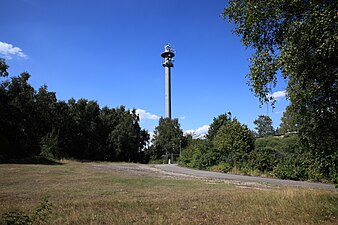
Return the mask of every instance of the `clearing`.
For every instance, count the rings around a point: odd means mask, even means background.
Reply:
[[[177,171],[177,165],[154,165],[99,163],[95,162],[83,163],[71,161],[64,161],[59,165],[17,164],[0,164],[0,224],[6,220],[14,220],[14,215],[25,216],[35,224],[320,224],[338,224],[338,195],[335,191],[305,188],[293,187],[285,187],[267,182],[214,178],[208,178],[197,174],[190,174],[189,170]]]

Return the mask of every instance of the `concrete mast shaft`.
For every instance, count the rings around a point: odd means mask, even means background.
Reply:
[[[171,119],[171,68],[170,66],[166,66],[165,69],[165,88],[166,110],[166,117],[170,119]]]
[[[171,118],[171,67],[175,66],[174,65],[173,62],[173,58],[175,55],[176,54],[172,52],[172,48],[169,43],[165,46],[165,50],[161,55],[161,57],[165,59],[164,60],[162,64],[163,67],[165,67],[165,98],[166,114],[166,118],[172,119]]]

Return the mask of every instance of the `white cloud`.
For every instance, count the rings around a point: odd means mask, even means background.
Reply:
[[[184,135],[192,134],[196,131],[192,129],[190,130],[188,130],[184,131]]]
[[[203,126],[194,130],[188,130],[184,132],[184,135],[190,134],[191,135],[195,138],[197,139],[200,138],[205,138],[206,135],[208,131],[210,126],[208,125],[203,125]]]
[[[285,97],[287,93],[287,91],[285,90],[281,91],[278,91],[268,95],[268,97],[272,97],[277,100]]]
[[[160,118],[160,117],[154,114],[149,113],[142,109],[136,109],[136,114],[138,114],[141,121],[144,120],[159,120]]]
[[[14,56],[17,56],[21,58],[27,59],[29,57],[18,47],[16,47],[11,44],[3,42],[0,41],[0,54],[4,56],[5,58],[10,59]]]
[[[185,120],[186,118],[186,116],[184,116],[180,117],[181,120]]]

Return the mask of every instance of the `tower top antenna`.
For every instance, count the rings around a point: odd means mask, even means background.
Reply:
[[[170,43],[166,44],[164,47],[165,51],[161,54],[161,57],[165,58],[164,59],[168,60],[172,61],[171,60],[175,55],[174,51],[175,51]]]
[[[164,46],[165,50],[165,52],[172,52],[172,47],[170,43],[169,43]]]

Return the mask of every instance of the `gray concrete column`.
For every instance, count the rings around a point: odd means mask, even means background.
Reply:
[[[165,69],[165,95],[166,113],[166,117],[171,119],[171,68],[170,66],[166,66]]]

